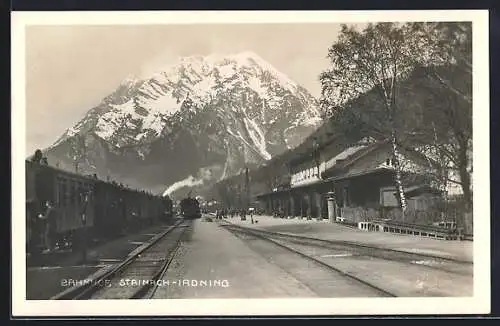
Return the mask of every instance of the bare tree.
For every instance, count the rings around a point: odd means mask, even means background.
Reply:
[[[449,171],[458,176],[448,178],[449,182],[460,185],[466,202],[466,209],[470,210],[472,206],[472,186],[471,182],[472,164],[472,105],[465,97],[456,93],[466,94],[472,91],[472,78],[468,73],[464,73],[462,69],[458,68],[449,70],[452,74],[433,69],[443,78],[456,85],[454,91],[443,85],[441,81],[432,77],[427,79],[427,82],[416,86],[426,93],[426,100],[419,104],[427,109],[434,123],[428,123],[423,126],[423,131],[416,140],[427,145],[424,151],[419,151],[436,163],[436,157],[441,157],[440,162],[443,168],[447,166]]]
[[[408,23],[407,25],[410,31],[418,36],[419,42],[414,45],[415,50],[419,50],[425,49],[425,56],[416,57],[417,60],[423,61],[427,58],[432,58],[434,62],[440,62],[444,64],[450,64],[461,70],[461,73],[472,76],[472,23],[468,22],[445,22],[419,23]],[[457,87],[456,83],[458,79],[451,79],[443,74],[437,69],[438,65],[429,65],[427,71],[429,76],[433,78],[446,88],[457,95],[463,100],[472,105],[472,88]]]
[[[472,185],[471,181],[472,165],[472,24],[468,22],[438,22],[436,23],[414,23],[408,24],[409,29],[419,37],[421,44],[421,48],[425,48],[428,54],[440,61],[442,65],[427,65],[425,71],[431,82],[425,84],[426,91],[431,99],[440,105],[433,105],[432,113],[436,121],[440,123],[440,136],[448,141],[436,141],[434,150],[451,162],[452,169],[458,172],[459,180],[450,179],[450,182],[458,183],[461,187],[466,201],[466,210],[470,210],[472,206]],[[442,69],[443,64],[451,67],[451,69]]]

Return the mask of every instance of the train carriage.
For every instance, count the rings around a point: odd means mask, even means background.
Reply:
[[[26,186],[26,245],[28,249],[33,242],[32,238],[35,232],[34,230],[35,226],[35,218],[38,213],[37,201],[36,188],[36,170],[34,166],[27,161],[25,167],[26,171],[26,178],[25,182]]]
[[[172,218],[174,214],[174,205],[173,201],[169,198],[164,198],[161,200],[161,204],[160,208],[162,211],[162,217],[166,220]]]
[[[67,175],[63,173],[58,173],[56,180],[55,193],[57,200],[58,219],[57,220],[57,233],[64,233],[74,231],[83,227],[92,227],[94,223],[94,197],[93,195],[94,181],[87,178],[79,178],[72,175]]]
[[[26,174],[27,242],[38,246],[39,239],[35,238],[35,234],[41,233],[42,226],[37,217],[46,213],[48,203],[51,204],[55,211],[55,219],[47,222],[50,223],[50,243],[61,245],[71,239],[74,232],[82,228],[83,226],[92,227],[94,223],[94,198],[93,193],[94,181],[90,178],[54,168],[46,165],[42,165],[34,162],[26,161]],[[85,221],[81,218],[85,215]]]
[[[127,227],[129,231],[138,229],[140,227],[138,215],[138,202],[137,195],[134,191],[130,192],[122,190],[121,195],[124,200],[125,211],[127,223]]]
[[[67,243],[77,249],[86,242],[89,237],[108,238],[113,238],[129,231],[135,231],[141,227],[155,223],[160,219],[167,219],[172,216],[165,212],[172,209],[172,204],[170,200],[165,201],[163,197],[155,196],[144,191],[133,190],[113,182],[107,182],[93,177],[80,175],[35,162],[26,161],[26,243],[28,252],[38,251],[42,246],[43,242],[42,237],[47,226],[45,221],[49,221],[50,229],[50,241],[53,245]],[[54,215],[48,220],[36,218],[47,213],[47,203],[51,203],[54,209]]]
[[[118,190],[116,185],[102,181],[97,181],[95,189],[96,205],[95,211],[96,217],[95,228],[97,235],[104,237],[110,237],[118,235],[122,233],[122,228],[125,223],[122,205],[120,199]]]
[[[173,217],[174,214],[173,209],[173,202],[170,198],[166,197],[167,198],[161,198],[159,204],[159,209],[160,215],[163,220],[167,220]]]
[[[145,209],[145,197],[143,193],[141,192],[136,192],[136,200],[135,198],[136,204],[136,216],[138,223],[139,226],[141,227],[145,225],[147,220]]]
[[[159,197],[155,197],[157,196],[150,195],[149,198],[150,202],[149,211],[150,216],[152,217],[153,223],[157,223],[157,222],[162,220],[162,213],[163,215],[162,206],[162,199]]]
[[[119,222],[120,232],[124,233],[129,232],[131,228],[130,225],[131,221],[130,210],[130,206],[131,204],[126,192],[122,189],[114,185],[112,189],[112,194],[115,214],[114,218]]]
[[[150,220],[152,219],[152,217],[149,213],[148,207],[150,204],[148,195],[143,192],[138,194],[140,194],[140,204],[139,217],[144,225],[148,225]]]

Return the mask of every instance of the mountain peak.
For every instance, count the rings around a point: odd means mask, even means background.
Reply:
[[[256,166],[278,154],[299,144],[320,122],[316,99],[304,89],[279,71],[252,50],[226,54],[214,53],[207,56],[197,55],[180,57],[169,65],[154,69],[155,73],[144,78],[129,74],[114,91],[72,128],[67,131],[50,149],[53,159],[67,163],[71,168],[72,160],[69,154],[81,143],[71,140],[78,135],[84,137],[88,144],[83,150],[87,156],[89,171],[97,171],[101,175],[112,175],[136,182],[156,187],[173,185],[177,187],[208,186],[212,182],[233,175],[243,166],[251,165]]]
[[[219,63],[225,60],[246,61],[244,60],[252,59],[256,61],[266,61],[254,52],[249,50],[244,50],[246,51],[228,53],[216,52],[206,55],[196,54],[188,56],[182,56],[178,57],[178,62],[201,61],[208,63]]]
[[[140,78],[146,80],[161,77],[161,75],[175,75],[181,69],[193,69],[197,72],[203,70],[212,70],[215,68],[231,66],[236,69],[245,68],[252,68],[256,69],[260,68],[261,71],[266,71],[277,77],[283,82],[292,86],[294,85],[290,78],[277,70],[267,61],[251,50],[231,53],[224,53],[218,52],[207,55],[195,54],[187,56],[179,56],[174,60],[167,63],[162,63],[155,65],[149,65],[147,71],[143,71]]]
[[[236,53],[214,53],[207,56],[197,55],[179,57],[177,61],[164,67],[148,78],[140,79],[131,74],[120,84],[118,96],[107,102],[105,111],[98,119],[95,130],[97,135],[117,146],[132,145],[145,141],[149,142],[161,136],[164,128],[168,127],[168,121],[180,110],[189,93],[190,101],[200,109],[209,105],[217,98],[225,102],[224,107],[233,101],[238,108],[245,101],[253,100],[253,113],[247,112],[245,105],[238,110],[220,107],[221,110],[242,111],[238,114],[257,116],[265,124],[263,117],[281,113],[286,115],[291,106],[303,106],[299,116],[291,122],[294,127],[299,124],[314,125],[317,119],[310,119],[317,116],[314,100],[309,94],[288,77],[280,72],[254,52],[248,50]],[[270,157],[263,149],[264,157]],[[272,114],[263,111],[277,111]],[[269,119],[271,126],[275,119]],[[291,95],[295,100],[287,99]]]
[[[136,82],[140,80],[141,79],[137,76],[133,74],[129,74],[121,81],[120,85],[124,86],[128,86],[135,83]]]
[[[205,57],[207,61],[220,62],[225,60],[229,60],[234,61],[241,64],[248,64],[248,60],[252,60],[257,63],[262,63],[267,62],[254,52],[249,50],[246,50],[241,52],[235,53],[214,53],[210,55]]]

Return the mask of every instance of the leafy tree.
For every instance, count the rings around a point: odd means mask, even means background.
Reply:
[[[380,140],[391,140],[395,166],[395,184],[403,214],[406,206],[401,175],[402,168],[400,150],[402,146],[409,150],[416,143],[423,144],[426,149],[423,153],[436,168],[434,178],[445,183],[448,169],[453,165],[464,171],[468,161],[466,154],[470,148],[471,120],[471,81],[469,77],[471,64],[470,37],[470,24],[442,23],[412,23],[406,24],[380,23],[370,24],[362,31],[343,25],[338,41],[329,50],[328,56],[331,62],[331,68],[321,74],[322,90],[321,106],[336,128],[350,138],[368,135]],[[467,185],[469,179],[462,170],[461,177],[465,196],[470,198]],[[416,79],[418,85],[407,80]],[[450,146],[455,149],[451,155]],[[428,122],[436,120],[434,124]]]
[[[344,133],[348,139],[368,135],[380,140],[391,140],[395,166],[395,183],[403,214],[406,206],[401,178],[402,166],[399,151],[403,146],[405,150],[417,150],[425,156],[434,168],[432,176],[442,189],[449,181],[461,183],[466,201],[473,203],[468,169],[471,164],[472,128],[471,23],[412,23],[406,24],[380,23],[370,25],[361,32],[343,25],[338,41],[329,49],[330,69],[321,74],[322,90],[321,106],[337,130]],[[459,170],[460,180],[449,180],[449,169]]]
[[[331,68],[321,74],[322,92],[321,104],[324,110],[337,119],[347,118],[353,120],[353,126],[362,127],[376,134],[381,138],[390,139],[391,143],[395,169],[395,184],[401,209],[404,216],[407,205],[402,182],[402,173],[398,158],[400,157],[398,148],[400,111],[397,100],[397,89],[399,81],[410,73],[415,65],[412,55],[414,41],[407,32],[408,27],[390,23],[369,24],[362,32],[343,24],[338,41],[330,47],[328,54],[331,64]],[[365,119],[361,117],[345,106],[347,102],[362,95],[372,89],[376,95],[375,101],[380,103],[383,109]]]

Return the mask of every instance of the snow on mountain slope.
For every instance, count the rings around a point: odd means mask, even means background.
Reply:
[[[129,76],[98,106],[90,110],[84,118],[65,132],[57,142],[48,149],[57,161],[70,161],[74,147],[85,147],[85,154],[96,168],[87,167],[91,172],[126,177],[130,173],[136,174],[134,179],[142,179],[146,185],[160,183],[167,185],[192,177],[197,180],[200,167],[212,166],[215,171],[211,177],[215,180],[235,174],[244,166],[257,165],[288,149],[295,147],[322,122],[316,101],[306,90],[254,53],[243,52],[231,55],[192,56],[180,58],[174,63],[158,68],[156,73],[142,77]],[[89,146],[74,141],[75,137],[90,142]],[[97,152],[105,157],[96,157]]]

